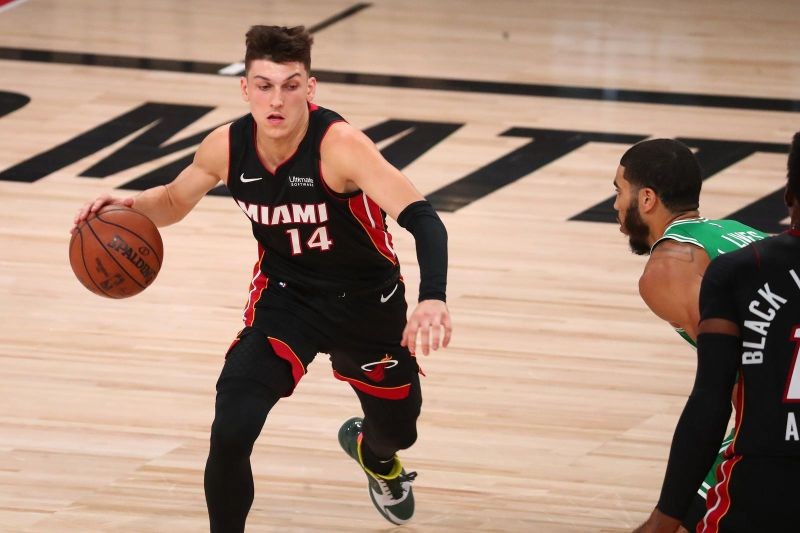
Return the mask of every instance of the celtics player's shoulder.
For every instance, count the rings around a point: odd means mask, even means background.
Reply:
[[[696,246],[704,249],[711,260],[719,255],[743,248],[751,243],[766,237],[765,233],[737,221],[726,219],[712,220],[704,218],[679,220],[669,225],[666,229],[663,236],[656,244],[661,244],[662,241],[671,240]]]
[[[707,228],[708,236],[705,241],[709,244],[706,247],[709,256],[713,259],[719,255],[735,251],[746,247],[754,242],[762,240],[768,236],[766,233],[732,219],[722,219],[718,220],[708,220],[703,226]]]

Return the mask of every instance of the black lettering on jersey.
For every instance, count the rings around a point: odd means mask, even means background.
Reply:
[[[104,177],[192,146],[196,146],[211,129],[162,146],[171,137],[209,112],[214,107],[155,103],[146,103],[134,109],[53,148],[0,172],[0,180],[33,182],[99,151],[144,128],[142,133],[121,148],[80,174],[89,177]]]
[[[698,160],[703,171],[704,180],[758,152],[777,153],[784,154],[788,152],[788,145],[777,143],[767,143],[703,139],[679,137],[676,139],[695,149]],[[729,217],[766,232],[776,233],[785,229],[780,222],[787,215],[783,203],[783,188],[770,194],[729,215]],[[614,196],[612,196],[569,219],[574,220],[613,223],[617,222],[616,213],[613,209]]]
[[[11,113],[30,103],[30,97],[19,93],[4,91],[0,91],[0,117]]]
[[[439,210],[453,212],[501,188],[510,184],[591,141],[632,144],[646,138],[646,135],[629,135],[608,133],[524,128],[512,128],[501,134],[502,136],[531,138],[531,141],[508,154],[456,181],[428,195],[428,200]]]

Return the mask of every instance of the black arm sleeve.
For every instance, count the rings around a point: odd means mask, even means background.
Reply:
[[[735,323],[739,323],[738,306],[736,300],[737,271],[739,273],[738,277],[742,276],[743,265],[740,256],[726,254],[718,257],[711,262],[704,273],[699,298],[700,320],[718,318],[728,320]]]
[[[731,411],[730,399],[739,366],[740,338],[733,336],[714,333],[701,333],[698,337],[698,366],[694,387],[677,425],[673,439],[666,472],[657,508],[665,514],[678,519],[683,518],[695,494],[712,464],[722,442]]]
[[[399,214],[397,221],[399,225],[407,229],[415,238],[416,250],[420,271],[419,301],[430,299],[446,301],[447,265],[448,261],[447,246],[447,231],[439,216],[428,201],[421,200],[410,204]]]

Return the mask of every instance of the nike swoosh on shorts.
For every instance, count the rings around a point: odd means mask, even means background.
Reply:
[[[397,289],[399,285],[399,284],[400,283],[396,284],[392,291],[386,296],[385,297],[382,293],[380,299],[381,303],[385,303],[393,296]]]

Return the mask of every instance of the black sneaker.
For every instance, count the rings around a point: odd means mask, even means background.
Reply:
[[[338,433],[338,440],[345,452],[359,464],[367,476],[369,494],[374,505],[384,518],[394,524],[401,525],[407,523],[412,517],[414,513],[414,499],[411,485],[416,476],[416,472],[406,473],[396,455],[392,471],[386,475],[380,475],[373,472],[364,466],[361,457],[362,425],[363,419],[356,416],[346,421],[341,427]]]

